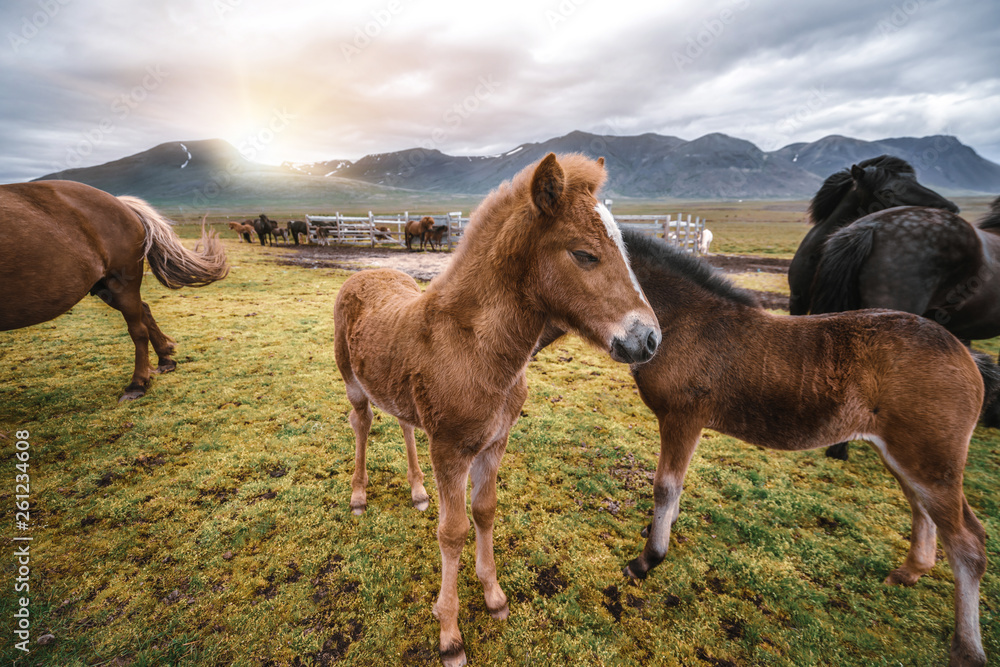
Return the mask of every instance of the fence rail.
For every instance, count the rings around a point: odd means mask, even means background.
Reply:
[[[310,242],[321,245],[337,244],[342,245],[365,245],[373,247],[387,243],[405,245],[405,223],[422,219],[425,215],[407,212],[393,216],[376,216],[371,212],[366,216],[345,216],[338,212],[333,215],[306,215],[306,221],[309,229],[308,236]],[[678,213],[675,218],[672,214],[660,215],[615,215],[620,227],[631,229],[647,235],[660,237],[692,254],[701,254],[706,221],[698,217]],[[435,228],[446,226],[440,242],[451,250],[463,234],[470,219],[458,211],[445,214],[430,215],[435,221]]]

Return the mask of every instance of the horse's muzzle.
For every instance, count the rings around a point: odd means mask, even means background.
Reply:
[[[649,361],[654,355],[661,341],[661,333],[659,328],[637,323],[623,336],[617,336],[613,338],[610,353],[612,358],[619,362],[633,364]]]

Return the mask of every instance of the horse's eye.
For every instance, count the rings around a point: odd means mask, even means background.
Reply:
[[[573,256],[578,263],[583,266],[593,264],[598,262],[598,258],[589,252],[582,250],[577,250],[572,252]]]

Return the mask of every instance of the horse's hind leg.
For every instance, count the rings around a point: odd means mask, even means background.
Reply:
[[[414,507],[420,511],[426,511],[429,506],[429,497],[423,484],[424,476],[420,466],[417,454],[414,427],[398,419],[400,427],[403,431],[404,441],[406,446],[408,471],[407,478],[411,488],[411,498]]]
[[[954,584],[955,631],[951,645],[950,666],[985,666],[986,660],[982,645],[979,618],[979,583],[986,569],[985,531],[969,506],[962,490],[962,461],[939,461],[930,468],[941,472],[939,477],[920,476],[917,470],[895,469],[883,455],[883,460],[901,482],[913,508],[914,526],[910,553],[902,567],[890,574],[886,582],[895,583],[895,574],[903,569],[903,579],[910,576],[933,561],[933,542],[928,543],[929,530],[918,515],[924,512],[928,521],[935,525],[953,572]]]
[[[145,322],[140,292],[143,266],[141,258],[138,265],[125,270],[117,270],[103,280],[103,287],[95,293],[110,306],[122,313],[135,348],[134,372],[131,381],[120,398],[118,403],[144,396],[150,384],[149,345],[149,330]]]
[[[176,369],[176,361],[171,358],[176,348],[176,342],[160,330],[146,302],[142,302],[143,319],[148,331],[149,339],[158,357],[158,367],[150,372],[157,374],[170,372]]]
[[[907,481],[887,465],[887,467],[897,479],[911,507],[912,516],[910,546],[906,559],[901,566],[891,571],[885,580],[885,584],[910,586],[915,585],[920,577],[933,568],[936,558],[936,527],[921,502],[919,494],[911,488]]]

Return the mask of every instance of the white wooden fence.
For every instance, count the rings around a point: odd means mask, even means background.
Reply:
[[[334,215],[306,215],[309,242],[317,244],[362,245],[373,247],[387,243],[405,245],[405,226],[407,221],[420,220],[424,215],[412,214],[408,211],[394,216],[376,216],[371,212],[366,216],[344,216],[338,212]],[[620,227],[631,229],[647,235],[658,236],[692,254],[699,254],[706,223],[699,217],[666,214],[662,215],[615,215]],[[431,215],[435,221],[435,226],[448,225],[441,242],[451,250],[463,234],[469,220],[460,211],[439,215]]]
[[[346,245],[367,245],[371,247],[387,243],[405,245],[405,226],[408,221],[419,220],[426,216],[407,213],[390,216],[376,216],[371,212],[366,216],[345,216],[338,212],[333,216],[306,215],[309,242],[321,245],[335,244]],[[441,242],[451,250],[461,237],[469,220],[459,211],[440,215],[430,215],[435,221],[435,226],[448,225]]]
[[[658,236],[692,254],[700,254],[705,226],[705,221],[698,217],[692,218],[691,214],[686,215],[678,213],[675,219],[671,214],[663,215],[616,215],[615,218],[621,227],[631,229],[650,236]]]

